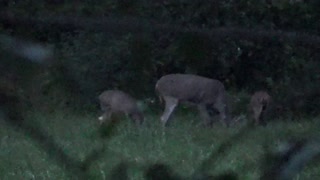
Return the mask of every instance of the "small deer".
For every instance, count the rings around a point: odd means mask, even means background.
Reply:
[[[107,90],[102,93],[98,98],[100,102],[100,106],[102,111],[104,112],[98,119],[100,122],[100,124],[104,123],[108,118],[108,121],[113,113],[118,114],[124,114],[131,119],[137,124],[142,124],[144,120],[144,116],[142,112],[140,111],[138,107],[137,102],[134,98],[120,90]]]
[[[161,121],[164,126],[166,126],[169,119],[174,110],[179,103],[187,103],[197,105],[200,115],[204,119],[205,125],[210,126],[212,125],[212,119],[211,114],[212,110],[219,113],[220,117],[220,121],[228,127],[229,125],[229,114],[226,97],[226,93],[224,85],[218,80],[208,78],[190,74],[170,74],[162,77],[157,81],[155,88],[159,95],[159,98],[165,100],[165,109],[163,114],[161,117]]]
[[[265,91],[258,91],[254,93],[251,98],[248,109],[249,109],[249,115],[253,118],[255,125],[266,125],[265,116],[266,116],[266,112],[269,110],[272,99],[270,95]]]

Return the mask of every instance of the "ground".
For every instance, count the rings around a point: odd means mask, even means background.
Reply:
[[[272,146],[284,140],[295,137],[304,137],[311,136],[318,131],[320,123],[319,118],[291,121],[279,120],[271,122],[267,127],[260,127],[244,130],[241,124],[227,129],[217,122],[213,128],[205,128],[200,125],[199,116],[195,113],[177,112],[169,128],[162,128],[159,120],[160,114],[151,112],[146,115],[146,122],[142,127],[138,127],[123,116],[110,128],[106,127],[100,128],[97,119],[98,115],[93,113],[85,113],[79,114],[71,111],[57,110],[49,114],[37,112],[28,113],[24,122],[19,125],[0,118],[0,179],[72,179],[76,178],[93,179],[123,179],[127,177],[131,179],[145,179],[146,170],[156,164],[166,168],[176,176],[181,177],[191,177],[197,170],[202,170],[208,174],[217,175],[225,172],[236,174],[241,179],[258,179],[261,172],[262,159],[266,149],[266,145]],[[305,168],[295,179],[320,179],[320,168],[319,163],[313,163]]]

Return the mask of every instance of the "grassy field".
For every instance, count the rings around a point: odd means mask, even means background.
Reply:
[[[293,137],[306,137],[319,131],[320,123],[319,118],[301,121],[288,122],[280,121],[273,121],[266,127],[259,127],[252,129],[243,130],[241,124],[227,129],[218,123],[212,128],[205,128],[199,125],[199,117],[194,113],[176,112],[170,127],[163,129],[159,122],[159,113],[147,113],[145,125],[139,128],[126,119],[118,122],[111,128],[99,128],[97,121],[97,115],[90,113],[77,114],[71,111],[57,110],[49,114],[34,112],[28,114],[24,123],[19,125],[0,119],[0,180],[27,179],[136,179],[145,179],[146,171],[156,164],[166,166],[158,166],[163,173],[167,170],[177,176],[185,178],[191,176],[196,170],[202,170],[212,175],[228,172],[238,175],[239,179],[259,179],[261,168],[261,161],[265,151],[264,145],[275,145],[281,141]],[[295,179],[320,179],[320,163],[313,163],[305,168]]]

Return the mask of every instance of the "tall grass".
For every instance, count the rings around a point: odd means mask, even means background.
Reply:
[[[215,175],[227,172],[231,172],[238,175],[240,179],[258,179],[261,173],[261,161],[265,152],[265,145],[272,146],[283,140],[294,137],[305,137],[317,132],[320,124],[319,118],[291,122],[280,120],[271,122],[267,127],[257,127],[243,131],[241,125],[227,129],[218,123],[212,128],[205,128],[200,125],[199,117],[193,113],[175,113],[170,127],[164,128],[159,124],[159,114],[147,114],[145,123],[142,127],[138,127],[125,117],[120,117],[107,136],[102,132],[108,131],[107,127],[99,127],[96,114],[86,113],[79,114],[69,111],[57,110],[49,114],[38,112],[30,112],[22,126],[13,126],[8,120],[0,119],[0,179],[88,179],[119,179],[127,177],[131,179],[145,179],[145,174],[148,168],[155,164],[164,164],[177,176],[188,178],[200,169],[209,174]],[[295,179],[315,179],[320,178],[320,167],[318,163],[307,166]]]

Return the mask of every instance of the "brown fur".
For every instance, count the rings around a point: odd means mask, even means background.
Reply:
[[[155,89],[159,94],[160,98],[164,100],[166,104],[165,110],[161,118],[162,123],[166,125],[169,118],[176,106],[180,103],[189,103],[197,105],[199,110],[202,117],[205,121],[207,125],[211,125],[212,121],[208,110],[213,109],[219,112],[220,116],[220,120],[227,126],[229,125],[229,114],[226,99],[226,94],[224,85],[220,81],[199,76],[195,75],[187,74],[170,74],[162,77],[157,81]]]
[[[272,99],[270,95],[265,91],[256,91],[252,96],[249,105],[249,113],[252,118],[254,121],[255,125],[264,125],[266,124],[265,119],[266,112],[269,110]]]
[[[103,115],[99,117],[99,121],[102,123],[104,122],[111,117],[112,113],[119,114],[124,114],[131,118],[135,123],[140,124],[144,121],[144,117],[143,113],[139,110],[137,103],[137,102],[134,98],[127,94],[119,90],[107,90],[102,93],[99,97],[100,104],[102,112],[103,111],[104,111]]]

